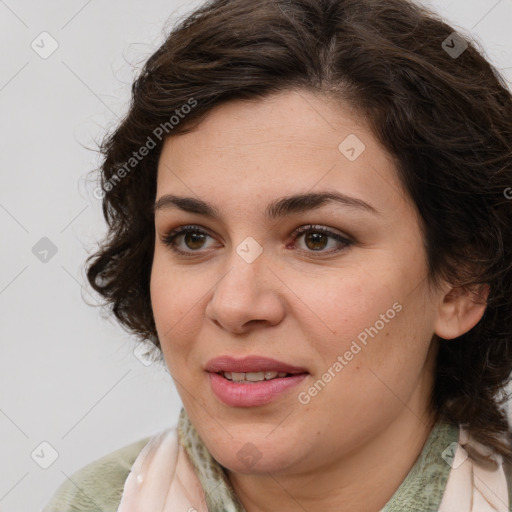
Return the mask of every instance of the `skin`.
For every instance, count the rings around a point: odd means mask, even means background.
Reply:
[[[471,329],[480,319],[486,307],[474,303],[466,292],[444,283],[436,289],[429,287],[425,252],[416,208],[398,182],[394,163],[358,114],[346,104],[298,89],[251,101],[233,101],[214,108],[194,132],[167,139],[159,161],[156,200],[166,194],[196,197],[213,204],[222,213],[222,221],[172,208],[155,211],[155,248],[151,279],[152,308],[164,357],[191,420],[211,454],[228,470],[230,481],[248,512],[279,510],[378,511],[387,503],[416,461],[436,419],[426,406],[433,384],[433,364],[437,348],[433,334],[449,340]],[[213,395],[204,366],[213,357],[228,354],[236,357],[263,355],[307,369],[310,375],[299,385],[269,404],[256,407],[229,407]],[[335,204],[269,221],[262,215],[268,203],[287,194],[338,191],[371,204],[380,214]],[[309,389],[349,348],[358,335],[377,321],[397,302],[403,307],[306,405],[298,401],[298,394]],[[180,236],[174,241],[188,256],[176,255],[162,240],[174,227],[197,224],[210,235],[201,241]],[[307,234],[293,240],[294,229],[309,224],[321,225],[354,241],[345,248],[330,237],[308,242]],[[355,161],[349,161],[337,146],[350,134],[355,134],[367,147]],[[256,260],[248,264],[235,250],[250,235],[264,250]],[[256,447],[259,458],[250,468],[236,455],[248,442]]]

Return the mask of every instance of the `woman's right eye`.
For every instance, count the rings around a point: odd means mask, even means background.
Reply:
[[[212,237],[205,231],[197,226],[181,226],[172,230],[162,237],[162,242],[177,254],[184,255],[192,255],[202,249],[203,249],[206,237]],[[185,250],[182,248],[178,247],[179,243],[179,239],[181,239],[189,250]]]

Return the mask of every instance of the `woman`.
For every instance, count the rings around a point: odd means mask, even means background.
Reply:
[[[150,57],[135,84],[129,114],[103,144],[102,188],[103,210],[110,230],[106,241],[89,262],[88,278],[124,326],[159,349],[185,405],[177,425],[108,455],[76,473],[71,483],[64,483],[45,510],[286,511],[509,511],[510,427],[504,406],[512,359],[512,98],[502,77],[471,43],[431,12],[405,0],[307,0],[275,1],[217,0],[204,5],[174,29],[164,44]]]

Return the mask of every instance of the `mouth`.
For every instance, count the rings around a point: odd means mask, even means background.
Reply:
[[[262,356],[251,356],[241,359],[236,359],[229,356],[220,356],[209,361],[204,368],[209,374],[212,391],[223,403],[233,407],[249,407],[267,404],[279,398],[287,391],[299,384],[309,373],[307,369]]]
[[[205,366],[205,370],[211,373],[216,373],[224,377],[229,380],[241,382],[255,382],[305,373],[309,373],[307,369],[264,356],[254,355],[238,359],[225,355],[211,359]]]

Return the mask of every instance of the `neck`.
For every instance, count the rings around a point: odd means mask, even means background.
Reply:
[[[284,475],[280,472],[252,475],[228,472],[229,480],[244,506],[246,512],[268,512],[275,511],[278,502],[280,512],[290,512],[300,510],[321,510],[325,512],[353,511],[376,512],[383,508],[403,481],[415,463],[435,423],[435,415],[427,412],[420,418],[406,408],[393,422],[362,446],[355,451],[344,455],[327,465],[317,468],[312,472],[296,474],[288,472]]]

